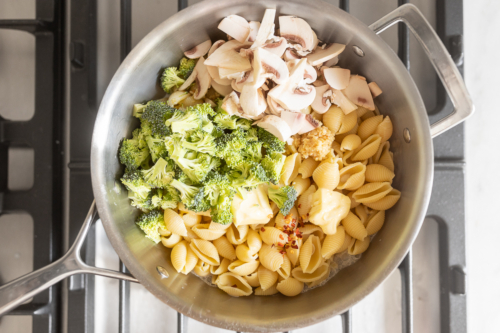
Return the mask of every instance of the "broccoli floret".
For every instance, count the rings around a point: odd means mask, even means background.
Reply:
[[[236,116],[234,117],[237,117],[237,122],[236,120],[237,127],[247,131],[251,128],[252,122],[251,120],[243,118]]]
[[[181,201],[187,206],[191,206],[192,203],[195,197],[198,193],[200,191],[200,187],[189,185],[185,183],[175,179],[173,179],[170,185],[179,191]]]
[[[145,124],[141,124],[142,127],[150,127],[151,135],[163,137],[170,135],[171,133],[170,129],[166,126],[165,122],[173,116],[176,109],[169,106],[163,102],[153,100],[153,101],[148,102],[143,113],[141,117],[142,120],[148,122]]]
[[[201,188],[198,192],[193,198],[193,199],[189,205],[186,205],[186,208],[191,211],[196,212],[204,212],[209,210],[210,208],[210,204],[209,200],[205,197],[204,190],[204,188]]]
[[[156,243],[160,242],[161,238],[159,231],[159,228],[166,228],[164,221],[163,213],[159,210],[153,210],[149,212],[141,214],[137,219],[136,223],[144,232],[147,238],[148,238]]]
[[[134,193],[137,198],[146,199],[151,191],[151,186],[144,180],[140,171],[136,170],[131,171],[127,170],[124,175],[121,179],[121,181],[126,187],[130,191]]]
[[[182,145],[184,148],[203,153],[206,153],[214,156],[216,151],[215,138],[210,134],[204,131],[200,130],[196,130],[191,132],[185,141],[182,141]]]
[[[186,153],[185,157],[181,157],[174,159],[176,163],[182,170],[193,182],[197,184],[201,182],[206,176],[210,171],[220,166],[220,160],[216,157],[211,156],[207,154],[192,152],[193,151]],[[192,158],[191,153],[195,153],[196,157]]]
[[[165,124],[168,126],[171,126],[172,132],[177,133],[183,133],[190,130],[197,129],[201,129],[202,125],[202,120],[197,112],[193,112],[189,109],[184,112],[178,109],[171,118],[167,120]]]
[[[145,109],[146,105],[147,104],[134,104],[133,107],[133,116],[137,118],[141,118],[142,115]]]
[[[233,215],[231,211],[232,198],[224,198],[224,200],[220,203],[216,205],[211,207],[211,217],[213,222],[225,225],[229,224],[233,222]]]
[[[242,153],[244,157],[248,160],[250,160],[259,163],[262,159],[262,142],[254,141],[252,142],[248,142],[246,147],[243,149]]]
[[[155,162],[160,158],[165,158],[168,156],[168,152],[166,148],[165,141],[164,139],[158,138],[151,136],[147,136],[146,139],[147,144],[151,155],[152,161]]]
[[[243,160],[242,150],[246,147],[247,143],[245,136],[245,132],[240,129],[234,131],[231,133],[226,133],[220,137],[216,139],[216,144],[217,148],[216,155],[218,157],[223,158],[230,167],[234,167],[241,163]]]
[[[266,148],[266,152],[268,153],[272,151],[283,153],[285,150],[285,142],[284,142],[280,140],[275,136],[262,128],[259,127],[257,131],[259,141],[263,141],[263,147]]]
[[[180,199],[178,194],[176,190],[170,186],[165,187],[167,188],[161,189],[154,189],[152,192],[151,203],[154,208],[168,209],[172,209],[176,208]]]
[[[244,187],[248,189],[252,189],[260,184],[265,183],[269,181],[265,171],[261,165],[257,163],[249,161],[244,161],[234,168],[229,172],[229,177],[232,183],[233,187]]]
[[[297,191],[292,186],[288,186],[278,187],[269,186],[268,193],[269,199],[276,203],[282,214],[286,216],[294,205],[295,201],[297,198]]]
[[[212,132],[214,128],[214,124],[211,120],[216,114],[209,103],[205,103],[201,104],[198,104],[187,108],[185,112],[195,112],[201,119],[202,123],[201,127],[203,131],[210,133]]]
[[[142,135],[139,129],[135,129],[133,133],[133,139],[123,139],[119,151],[119,159],[121,163],[131,170],[134,170],[140,167],[147,160],[149,156],[149,152],[147,144]]]
[[[250,127],[250,128],[246,133],[246,137],[247,141],[258,141],[257,128],[258,127],[252,126],[254,127]]]
[[[179,72],[178,72],[176,67],[169,67],[164,70],[164,71],[161,77],[161,84],[162,88],[166,93],[170,93],[173,87],[179,87],[186,81],[178,76]]]
[[[226,129],[236,129],[238,128],[237,124],[237,120],[235,116],[231,116],[224,111],[220,112],[218,112],[216,116],[214,118],[214,122],[219,125],[219,127]]]
[[[183,148],[182,144],[184,140],[184,136],[181,134],[177,133],[170,136],[165,139],[165,145],[168,152],[171,158],[175,160],[178,158],[186,156],[187,150]]]
[[[204,181],[204,194],[205,196],[212,206],[217,205],[221,199],[228,197],[232,198],[235,193],[230,181],[226,175],[221,174],[216,171],[211,171],[207,176]]]
[[[283,154],[276,152],[270,152],[261,160],[261,164],[264,169],[265,170],[270,182],[277,185],[281,176],[281,172],[286,158]]]
[[[196,64],[196,60],[194,59],[182,58],[184,59],[181,59],[178,71],[178,75],[185,80],[190,76]]]
[[[172,180],[175,175],[174,167],[172,162],[170,163],[166,160],[162,158],[159,158],[153,167],[147,170],[142,170],[143,175],[146,182],[151,185],[155,187],[163,188],[167,186]],[[169,162],[172,160],[167,158]]]
[[[216,126],[214,124],[214,126],[210,134],[215,138],[218,138],[225,134],[224,129],[220,128],[222,127]]]

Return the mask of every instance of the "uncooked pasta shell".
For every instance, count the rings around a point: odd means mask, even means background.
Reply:
[[[319,164],[320,162],[315,160],[311,157],[310,157],[301,162],[301,163],[298,169],[298,173],[303,177],[301,178],[308,178],[312,176],[313,172]]]
[[[389,116],[386,116],[382,122],[378,125],[374,133],[375,134],[377,134],[381,136],[381,142],[383,143],[387,141],[392,136],[393,130],[393,126]]]
[[[370,242],[370,239],[371,238],[367,237],[363,240],[357,240],[353,238],[352,239],[349,245],[348,249],[348,253],[351,255],[357,255],[362,253],[366,251],[369,246]]]
[[[287,278],[290,276],[291,267],[291,263],[287,255],[284,255],[283,258],[283,263],[277,271],[280,276],[286,279]]]
[[[342,225],[344,226],[345,232],[349,234],[350,236],[359,240],[362,240],[366,238],[367,234],[366,228],[365,228],[363,224],[357,216],[351,212],[349,212],[347,216],[342,220]]]
[[[263,244],[261,249],[259,252],[259,258],[262,265],[266,268],[274,272],[276,272],[280,268],[284,261],[283,256],[276,248],[277,247],[272,247],[266,244]]]
[[[365,178],[366,166],[359,162],[352,164],[348,165],[341,169],[339,173],[339,183],[337,187],[338,189],[355,190],[359,188],[364,184]]]
[[[180,216],[180,215],[171,209],[168,209],[164,210],[164,221],[167,229],[173,233],[185,237],[187,236],[187,230],[183,220]]]
[[[257,253],[251,254],[250,251],[249,247],[245,244],[241,244],[236,247],[236,248],[235,252],[238,259],[244,262],[250,262],[254,261],[258,258],[258,254]]]
[[[263,291],[264,291],[273,286],[277,281],[279,276],[277,272],[274,272],[268,269],[261,265],[258,269],[257,272],[260,285]]]
[[[369,203],[373,203],[383,198],[387,195],[393,190],[392,186],[387,182],[375,182],[371,183],[367,183],[357,190],[356,190],[352,196],[353,199],[360,203],[362,203],[371,208],[375,210],[367,204]],[[375,209],[377,210],[384,210],[386,209]]]
[[[339,226],[335,234],[326,236],[323,242],[321,250],[321,254],[324,259],[329,259],[341,249],[344,243],[345,237],[345,231],[343,226]],[[302,281],[305,282],[307,281]]]
[[[388,182],[392,183],[392,181],[395,175],[393,171],[390,170],[386,167],[380,164],[371,164],[367,166],[366,167],[365,177],[367,182]]]
[[[327,189],[332,190],[338,186],[339,180],[339,173],[338,164],[328,163],[322,163],[314,170],[313,175],[313,179],[318,187]]]
[[[265,290],[264,290],[260,287],[256,288],[255,291],[255,295],[260,296],[269,296],[277,294],[279,292],[276,287],[276,284],[272,286]]]
[[[348,151],[352,151],[356,149],[361,145],[362,141],[360,137],[358,135],[354,134],[349,134],[343,139],[341,144],[340,149],[343,152]]]
[[[379,149],[381,138],[378,134],[374,134],[367,138],[353,153],[351,159],[353,162],[366,160],[375,155]]]
[[[280,230],[274,227],[262,227],[259,231],[261,238],[264,244],[278,246],[278,245],[282,246],[287,242],[288,236],[287,234]]]
[[[276,289],[282,294],[286,296],[292,297],[297,295],[301,293],[302,292],[304,287],[304,283],[295,279],[291,277],[288,278],[278,283]]]
[[[371,117],[361,122],[358,129],[357,133],[363,142],[364,141],[370,136],[374,134],[377,129],[379,125],[383,120],[383,116],[380,115],[378,116]]]
[[[252,288],[244,278],[233,273],[225,273],[220,275],[217,281],[217,286],[231,296],[236,297],[245,296],[249,296],[253,292]]]
[[[333,134],[337,134],[337,133],[341,127],[342,124],[345,117],[344,113],[339,107],[335,106],[331,106],[327,112],[323,115],[323,125],[327,127]]]
[[[216,248],[219,255],[230,260],[234,260],[236,259],[236,255],[235,250],[233,246],[224,235],[221,237],[213,241],[213,243]]]
[[[201,239],[193,239],[190,244],[191,249],[194,251],[198,258],[202,260],[210,265],[220,265],[220,259],[216,247],[209,241]]]
[[[329,273],[329,264],[327,263],[322,263],[314,272],[310,273],[304,273],[301,268],[302,267],[297,267],[292,270],[292,277],[299,281],[307,283],[322,279],[323,278]]]
[[[321,251],[321,244],[319,238],[313,235],[311,235],[301,248],[300,254],[299,258],[300,266],[303,272],[307,273],[311,273],[315,271],[319,266],[322,262]]]
[[[251,274],[256,271],[260,264],[259,260],[256,260],[252,262],[245,262],[240,260],[236,260],[231,263],[228,267],[229,271],[240,276],[246,276]]]
[[[282,174],[280,180],[281,183],[286,185],[290,185],[291,181],[297,177],[299,168],[301,163],[301,155],[298,153],[294,153],[294,154],[287,156],[284,163],[282,170]]]
[[[259,287],[260,285],[257,272],[255,272],[251,274],[244,277],[248,284],[253,287]]]
[[[210,230],[209,228],[210,224],[206,223],[202,224],[198,224],[192,227],[191,230],[201,239],[209,241],[212,241],[219,238],[225,234],[227,230]]]
[[[374,202],[366,203],[364,204],[368,207],[375,210],[387,210],[393,207],[399,200],[401,196],[401,192],[395,189],[392,189],[386,196],[379,200]]]
[[[373,211],[372,215],[368,218],[366,225],[366,228],[368,235],[372,235],[378,232],[382,227],[384,223],[385,219],[385,211]]]

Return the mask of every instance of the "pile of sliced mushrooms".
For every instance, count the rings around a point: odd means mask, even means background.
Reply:
[[[191,59],[199,59],[191,75],[178,91],[186,90],[194,81],[197,85],[193,98],[202,100],[210,87],[224,97],[222,108],[230,114],[253,120],[259,126],[265,129],[283,141],[290,142],[292,135],[306,133],[320,126],[320,122],[314,118],[314,113],[323,114],[334,104],[341,108],[345,114],[355,111],[359,105],[369,110],[375,110],[373,98],[381,94],[381,90],[375,82],[368,83],[363,76],[352,75],[350,70],[338,67],[338,56],[345,50],[345,45],[336,43],[326,44],[319,41],[316,34],[305,20],[291,16],[279,16],[279,37],[275,35],[275,9],[267,9],[261,22],[247,20],[237,15],[230,15],[221,21],[218,28],[228,35],[228,41],[219,40],[214,43],[208,40],[185,52],[185,56]]]

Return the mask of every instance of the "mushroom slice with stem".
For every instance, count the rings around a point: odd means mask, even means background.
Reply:
[[[368,84],[368,86],[373,97],[374,98],[382,94],[382,90],[381,89],[376,82],[372,82]]]
[[[194,82],[196,81],[197,87],[193,96],[196,100],[203,98],[207,92],[211,85],[211,78],[209,74],[205,65],[205,60],[202,56],[197,62],[196,66],[194,68],[192,73],[186,81],[179,88],[180,92],[186,89]]]
[[[291,16],[279,16],[280,31],[280,36],[286,38],[289,43],[294,44],[299,44],[302,50],[307,51],[312,51],[315,46],[315,36],[309,24],[303,19]]]
[[[242,43],[247,41],[249,35],[251,31],[250,25],[247,20],[240,16],[236,15],[231,15],[226,17],[222,20],[218,26],[218,28],[238,41]]]
[[[311,105],[311,106],[317,113],[322,114],[326,113],[330,107],[331,105],[330,97],[328,97],[332,95],[332,92],[329,85],[324,85],[319,87],[315,87],[316,91],[316,95],[314,100]],[[331,93],[327,94],[326,93],[329,91]],[[323,96],[325,95],[325,93],[328,96]]]
[[[218,68],[214,66],[212,66],[206,65],[207,69],[213,81],[220,85],[222,85],[226,86],[231,84],[231,80],[226,78],[224,78],[224,79],[220,77]],[[226,42],[223,40],[218,40],[212,44],[212,46],[208,52],[208,57],[213,53],[221,46]]]
[[[265,13],[263,18],[255,40],[251,47],[252,49],[263,46],[269,38],[269,36],[273,33],[274,29],[274,22],[276,10],[274,9],[266,9]]]
[[[221,108],[226,111],[229,115],[236,115],[241,116],[242,110],[240,105],[239,104],[239,97],[234,91],[225,97],[222,103]]]
[[[375,110],[375,107],[372,95],[365,78],[358,75],[352,75],[350,78],[349,84],[343,91],[346,97],[355,104],[364,107],[369,110]]]
[[[296,50],[292,48],[288,48],[285,52],[283,56],[286,62],[293,60],[299,60],[303,57],[298,54]]]
[[[243,87],[240,97],[240,104],[243,111],[243,117],[247,117],[251,119],[255,119],[266,110],[267,104],[265,98],[261,89],[251,83],[246,83]]]
[[[272,41],[272,42],[265,44],[262,48],[276,55],[281,58],[288,47],[288,44],[286,39],[282,37],[280,37],[277,42]]]
[[[342,44],[334,43],[324,48],[318,48],[312,53],[306,56],[309,62],[312,66],[317,66],[337,56],[344,51],[346,45]]]
[[[195,59],[199,58],[203,56],[208,52],[212,45],[212,43],[210,39],[209,39],[189,50],[185,52],[184,53],[185,56],[190,59]]]
[[[341,90],[332,89],[332,93],[331,102],[340,107],[344,113],[344,114],[348,114],[356,110],[357,106],[346,97]]]
[[[281,119],[282,119],[287,123],[290,128],[291,132],[291,135],[298,133],[301,128],[305,125],[306,119],[306,114],[304,114],[300,112],[292,112],[287,110],[283,110],[281,113]]]
[[[214,79],[211,83],[212,88],[218,93],[223,96],[226,96],[230,94],[233,90],[234,89],[230,86],[232,85],[222,85],[218,84]]]
[[[221,45],[210,55],[208,57],[205,64],[208,66],[215,66],[221,68],[231,69],[241,71],[246,71],[251,69],[251,65],[249,59],[245,57],[240,56],[239,51],[242,48],[247,47],[251,44],[247,43],[241,43],[236,40],[231,40]]]
[[[258,122],[257,126],[258,126],[266,130],[275,136],[280,140],[286,142],[290,138],[291,134],[291,129],[285,121],[279,117],[274,115],[266,115]]]
[[[305,120],[303,124],[303,125],[298,132],[298,134],[303,134],[311,131],[321,126],[321,122],[320,122],[314,118],[313,117],[312,115],[308,114],[306,114]]]
[[[304,71],[303,78],[304,82],[308,84],[315,82],[317,79],[317,73],[314,67],[307,63],[304,67]],[[287,66],[290,72],[294,69],[297,64],[298,64],[299,60],[295,59],[293,60],[287,61]]]
[[[250,33],[247,39],[247,42],[253,42],[256,40],[259,29],[261,25],[261,23],[257,21],[250,21],[249,23],[250,29]]]
[[[268,94],[267,97],[268,108],[271,114],[278,116],[281,116],[281,112],[286,110],[278,103]]]
[[[278,56],[262,48],[257,48],[254,52],[253,66],[254,68],[253,79],[256,81],[259,76],[271,79],[278,84],[282,84],[288,80],[289,76],[289,71],[285,62]]]
[[[338,90],[342,90],[346,88],[349,84],[350,80],[350,70],[337,67],[338,68],[327,68],[323,70],[323,74],[326,81],[331,87]]]

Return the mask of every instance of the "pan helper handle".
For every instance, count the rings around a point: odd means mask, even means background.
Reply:
[[[445,88],[454,106],[454,110],[451,114],[431,125],[431,136],[435,137],[457,125],[474,113],[474,106],[460,73],[446,48],[434,30],[417,7],[411,4],[405,4],[380,19],[369,27],[378,34],[395,24],[399,22],[405,23],[419,42],[429,58]]]
[[[17,306],[23,303],[31,298],[35,295],[67,277],[76,274],[86,273],[137,282],[135,278],[129,275],[114,271],[90,266],[84,263],[80,255],[80,251],[85,240],[87,234],[93,222],[96,220],[97,214],[96,206],[94,201],[91,206],[83,225],[74,243],[67,253],[60,259],[45,267],[31,273],[25,275],[0,287],[0,316],[4,315]]]

